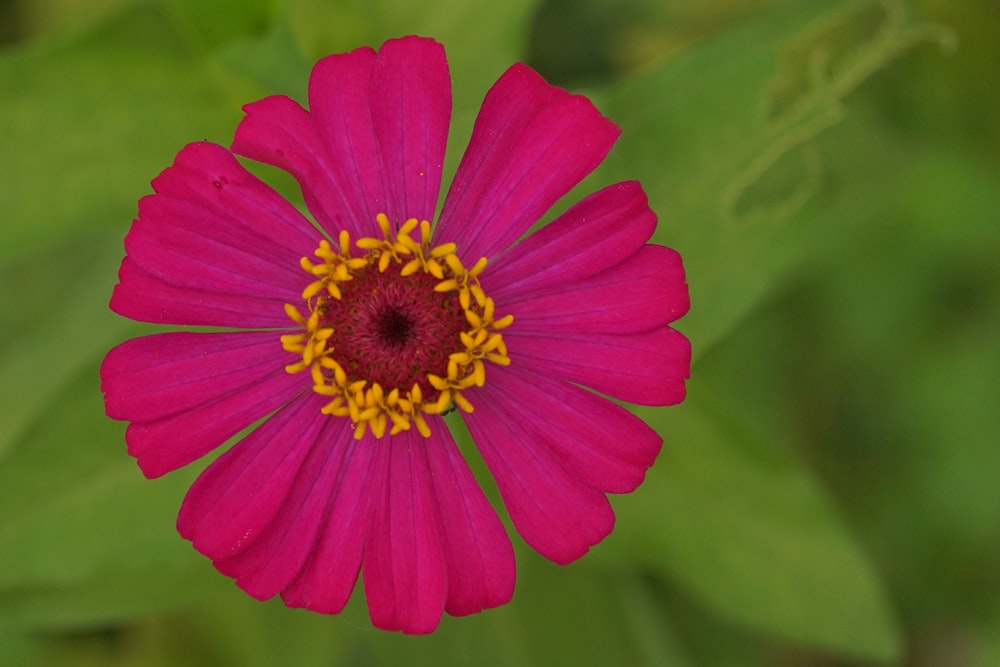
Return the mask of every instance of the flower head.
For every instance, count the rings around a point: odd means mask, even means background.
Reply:
[[[529,545],[556,563],[570,563],[610,533],[614,518],[607,496],[638,487],[661,447],[661,438],[637,417],[599,394],[634,403],[663,406],[683,400],[691,347],[669,324],[688,311],[688,294],[678,253],[648,242],[657,220],[637,182],[618,183],[587,197],[538,231],[521,239],[550,207],[602,161],[620,132],[585,98],[551,86],[524,64],[511,66],[489,91],[439,216],[435,216],[452,101],[444,48],[430,39],[408,37],[320,60],[309,79],[309,111],[287,97],[272,96],[246,106],[231,149],[207,142],[189,144],[152,183],[155,193],[140,200],[110,307],[126,317],[149,322],[216,327],[226,330],[162,333],[126,341],[108,353],[100,372],[108,416],[130,422],[125,438],[143,473],[152,478],[193,462],[261,419],[259,425],[208,466],[185,496],[177,530],[250,595],[328,613],[340,612],[362,573],[371,619],[377,627],[413,633],[432,632],[444,611],[459,616],[506,603],[514,591],[514,556],[506,532],[455,445],[445,419],[463,419],[493,477],[514,526]],[[240,165],[237,154],[292,173],[302,189],[309,218]]]

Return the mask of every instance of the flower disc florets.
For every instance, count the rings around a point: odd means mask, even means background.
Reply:
[[[314,253],[320,263],[302,257],[301,267],[315,278],[303,291],[306,315],[292,304],[285,304],[286,314],[305,331],[280,337],[284,349],[303,357],[285,368],[291,374],[309,369],[316,392],[332,399],[323,407],[323,413],[352,419],[355,437],[360,439],[369,427],[376,438],[410,429],[413,424],[424,437],[431,435],[424,414],[441,414],[452,403],[470,413],[474,408],[462,392],[470,387],[485,385],[485,361],[508,366],[510,360],[500,331],[513,323],[512,315],[496,318],[494,301],[484,293],[478,278],[487,264],[484,257],[468,270],[457,255],[455,243],[430,246],[430,223],[410,218],[395,232],[385,214],[376,216],[384,238],[358,238],[353,253],[348,232],[341,231],[336,248],[323,239]],[[410,235],[420,226],[420,241]]]

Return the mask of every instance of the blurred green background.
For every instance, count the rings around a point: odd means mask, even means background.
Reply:
[[[0,592],[0,664],[16,666],[559,665],[991,667],[1000,663],[1000,79],[1000,6],[993,0],[884,2],[744,0],[439,0],[418,4],[399,0],[8,0],[0,3]],[[152,328],[119,319],[106,309],[126,230],[150,181],[188,140],[230,141],[243,104],[276,91],[302,99],[311,63],[323,55],[409,33],[432,35],[446,43],[454,80],[455,109],[448,170],[454,170],[484,92],[510,63],[524,59],[557,84],[588,94],[625,132],[608,161],[578,192],[630,177],[642,180],[662,221],[655,240],[679,248],[687,263],[693,308],[679,326],[693,341],[696,359],[687,403],[639,412],[666,437],[664,452],[637,493],[614,498],[619,527],[588,556],[567,568],[551,565],[515,538],[520,578],[512,604],[468,619],[445,618],[435,636],[412,638],[372,630],[359,592],[341,617],[326,617],[250,600],[175,534],[175,510],[200,465],[147,482],[124,451],[123,425],[104,418],[96,370],[108,347]],[[293,199],[298,196],[288,177],[261,171]]]

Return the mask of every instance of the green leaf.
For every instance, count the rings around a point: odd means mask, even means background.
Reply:
[[[715,611],[743,624],[781,637],[869,659],[888,661],[898,657],[900,649],[898,631],[878,580],[834,510],[833,505],[811,477],[783,451],[762,445],[691,397],[683,408],[647,414],[647,419],[671,437],[643,487],[631,495],[616,499],[617,529],[606,546],[595,551],[595,557],[619,561],[637,561],[680,583]]]
[[[101,237],[81,240],[68,246],[56,246],[49,252],[22,260],[1,271],[0,306],[5,315],[4,336],[0,340],[0,386],[17,389],[5,394],[0,404],[0,462],[7,455],[32,424],[50,414],[56,396],[65,390],[65,386],[135,328],[133,324],[113,314],[107,306],[122,253],[120,238]],[[52,257],[60,257],[60,271],[39,271],[52,261]]]
[[[640,664],[653,665],[669,665],[673,667],[693,667],[694,663],[684,640],[661,602],[654,594],[648,581],[634,575],[630,577],[620,576],[623,580],[618,589],[622,597],[622,612],[633,633],[636,650],[643,658]]]
[[[146,480],[125,451],[122,425],[104,417],[96,366],[91,364],[48,399],[42,418],[0,465],[0,543],[11,546],[0,551],[0,621],[5,627],[42,625],[47,627],[93,623],[177,605],[205,595],[228,581],[216,575],[209,562],[201,557],[175,532],[174,521],[182,496],[197,470],[187,469],[153,482]]]
[[[193,43],[206,50],[212,50],[228,42],[250,35],[263,33],[271,22],[274,2],[270,0],[215,0],[208,2],[197,0],[161,0],[164,6],[170,16]]]
[[[42,650],[44,642],[40,637],[5,631],[0,634],[0,655],[4,656],[5,663],[12,666],[38,664],[37,659]]]
[[[218,594],[221,588],[234,585],[215,571],[207,560],[200,563],[157,563],[155,568],[143,561],[134,566],[101,573],[75,584],[19,588],[0,591],[0,620],[6,627],[27,632],[45,631],[50,632],[100,627],[149,614],[188,607],[194,602]]]
[[[932,40],[947,44],[951,34],[936,26],[911,23],[897,3],[826,2],[781,3],[679,54],[648,73],[628,80],[607,98],[604,110],[623,127],[623,136],[609,160],[609,171],[619,178],[641,178],[662,218],[655,240],[677,248],[685,258],[693,305],[681,328],[693,339],[698,355],[727,333],[791,265],[808,255],[824,232],[813,219],[802,214],[804,204],[833,195],[826,190],[824,161],[812,141],[846,117],[845,98],[873,74],[919,42]]]
[[[8,15],[16,17],[17,21],[13,21],[21,39],[34,39],[52,34],[71,34],[103,20],[108,16],[136,0],[93,0],[82,4],[77,0],[34,0],[30,2],[13,0],[2,4],[9,6]]]

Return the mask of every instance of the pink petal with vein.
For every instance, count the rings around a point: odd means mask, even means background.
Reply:
[[[369,436],[362,444],[384,450],[379,462],[383,467],[376,469],[376,475],[384,475],[385,487],[373,491],[375,510],[365,550],[363,572],[364,585],[372,624],[386,630],[400,630],[408,634],[425,634],[436,629],[445,606],[448,586],[446,561],[439,529],[440,519],[422,436],[411,431],[402,433],[391,439],[375,440]]]
[[[119,270],[119,283],[115,286],[110,303],[111,310],[126,317],[141,321],[167,324],[259,328],[286,328],[292,323],[284,311],[285,299],[257,297],[251,294],[198,289],[174,285],[145,271],[126,256]]]
[[[152,183],[157,194],[143,198],[139,203],[139,215],[125,240],[129,260],[149,274],[178,287],[244,296],[247,310],[252,310],[253,299],[246,295],[283,300],[296,299],[308,280],[299,266],[299,259],[315,250],[319,232],[276,192],[245,170],[227,150],[214,144],[202,142],[188,145],[176,157],[173,165],[162,172]]]
[[[570,334],[520,333],[513,328],[504,332],[510,356],[522,366],[546,376],[580,384],[623,401],[637,404],[662,406],[680,403],[686,395],[685,381],[690,375],[691,346],[687,338],[675,330],[665,327],[642,333],[625,335],[593,333],[579,336]]]
[[[294,356],[281,350],[276,332],[195,333],[179,332],[152,335],[128,340],[112,349],[105,357],[100,371],[107,413],[110,418],[131,421],[150,421],[192,409],[231,393],[240,391],[295,360]]]
[[[330,505],[325,512],[325,522],[308,559],[297,575],[282,592],[282,597],[287,606],[302,607],[323,613],[340,613],[353,592],[361,566],[364,547],[372,517],[373,505],[372,498],[381,493],[385,483],[381,474],[376,474],[376,463],[386,450],[352,440],[354,435],[348,434],[344,436],[345,461],[331,493]]]
[[[535,72],[519,63],[506,71],[487,94],[476,122],[470,142],[445,202],[436,233],[436,238],[457,243],[462,256],[471,263],[482,256],[491,257],[505,248],[542,217],[545,212],[602,161],[619,135],[619,128],[608,120],[583,96],[573,95],[548,84]]]
[[[516,328],[527,333],[563,332],[580,333],[638,333],[664,326],[684,315],[689,307],[688,293],[680,258],[675,250],[655,245],[646,245],[626,260],[591,277],[576,282],[564,283],[550,289],[542,289],[526,294],[501,287],[491,294],[497,304],[498,312],[513,314]]]
[[[353,238],[368,232],[373,226],[358,227],[365,214],[359,194],[343,188],[336,175],[341,168],[336,161],[344,157],[329,154],[319,136],[310,114],[292,99],[282,96],[271,96],[244,106],[245,116],[237,128],[231,148],[234,152],[260,162],[278,167],[293,175],[301,187],[306,205],[318,223],[335,239],[341,229],[348,230]]]
[[[376,214],[385,213],[396,223],[411,217],[430,220],[434,218],[451,109],[451,90],[446,59],[441,45],[427,38],[407,37],[386,42],[378,53],[369,48],[328,56],[315,65],[309,81],[309,113],[288,98],[273,97],[245,106],[246,117],[237,129],[233,151],[289,171],[300,182],[308,208],[333,238],[343,227],[355,236],[374,233]]]
[[[550,223],[491,260],[481,280],[488,294],[527,293],[540,288],[550,288],[564,283],[575,282],[603,271],[635,253],[647,242],[656,227],[656,214],[649,208],[646,196],[638,182],[631,181],[609,186],[585,198]]]
[[[138,217],[125,240],[127,255],[123,262],[110,307],[117,312],[136,319],[156,322],[255,327],[288,326],[282,304],[299,299],[302,288],[309,282],[299,266],[299,259],[314,250],[319,233],[296,210],[269,187],[245,170],[227,150],[214,144],[201,142],[187,145],[168,168],[152,181],[157,194],[141,199]]]
[[[474,412],[463,415],[474,441],[495,479],[504,503],[516,528],[526,542],[544,556],[560,564],[566,564],[580,557],[611,532],[614,522],[614,515],[604,493],[574,474],[561,459],[560,454],[524,420],[525,405],[519,395],[511,393],[520,383],[504,379],[513,376],[509,369],[491,369],[487,385],[475,394],[473,405],[478,407]],[[547,417],[553,420],[565,418],[564,410]],[[562,443],[561,450],[571,449],[567,443]]]
[[[329,158],[325,166],[330,181],[345,203],[354,226],[360,230],[376,230],[375,217],[379,212],[384,212],[389,203],[375,130],[372,123],[370,91],[373,66],[377,57],[375,50],[365,47],[347,53],[327,56],[314,66],[309,83],[309,105],[316,133]]]
[[[496,394],[504,394],[508,403],[517,407],[519,425],[532,434],[530,439],[543,443],[570,472],[591,487],[607,493],[629,493],[643,481],[646,470],[652,465],[661,448],[662,438],[641,419],[620,405],[576,386],[533,371],[507,372],[515,369],[504,369],[491,374],[488,385],[496,384]]]
[[[308,389],[309,379],[286,373],[282,365],[284,352],[275,355],[275,365],[271,370],[249,377],[238,372],[219,378],[215,398],[208,398],[211,392],[205,387],[201,388],[207,398],[187,409],[179,407],[187,403],[178,403],[165,409],[168,415],[149,421],[133,421],[126,430],[126,439],[129,453],[136,458],[139,466],[147,477],[156,477],[194,461],[221,444],[244,428],[291,400],[295,395]],[[153,374],[145,381],[156,383],[157,379]],[[118,389],[123,390],[127,387],[123,382]],[[123,404],[128,402],[120,399],[116,403]]]
[[[445,610],[452,615],[467,615],[504,604],[512,598],[515,582],[515,566],[513,549],[505,529],[473,476],[445,424],[432,428],[432,436],[421,443],[425,451],[441,520],[439,529],[447,567],[448,589]]]
[[[125,240],[125,248],[131,261],[149,273],[176,286],[200,290],[223,291],[235,295],[255,295],[288,302],[299,301],[302,290],[310,281],[299,265],[299,258],[311,253],[312,249],[294,254],[283,252],[280,245],[269,246],[267,240],[250,231],[234,228],[226,218],[204,210],[196,204],[155,194],[139,202],[140,217],[135,222]]]
[[[401,223],[410,218],[432,221],[435,215],[451,112],[451,85],[444,47],[433,40],[415,37],[406,37],[387,41],[380,50],[372,71],[371,88],[371,111],[389,196],[384,211],[390,219]]]
[[[152,181],[155,192],[163,197],[191,202],[223,221],[224,230],[201,230],[207,234],[216,235],[230,243],[244,245],[260,259],[284,262],[290,258],[295,267],[299,257],[315,249],[318,234],[313,224],[277,192],[244,168],[230,151],[221,146],[207,142],[195,142],[185,147],[176,157],[173,164]]]
[[[179,513],[177,527],[181,535],[192,542],[196,549],[214,560],[225,559],[243,551],[258,540],[263,532],[273,521],[296,479],[309,452],[316,448],[317,435],[329,419],[318,411],[323,402],[319,396],[307,394],[276,413],[206,468],[188,491]]]
[[[339,480],[342,476],[350,452],[355,446],[348,420],[331,419],[318,410],[322,402],[310,398],[303,403],[308,403],[311,414],[302,415],[286,429],[303,444],[285,444],[294,448],[304,448],[306,452],[277,512],[255,540],[234,555],[214,561],[220,572],[234,578],[239,586],[255,598],[268,599],[281,592],[298,574],[312,553],[320,533],[328,518]],[[274,458],[282,455],[280,446],[270,446]]]

